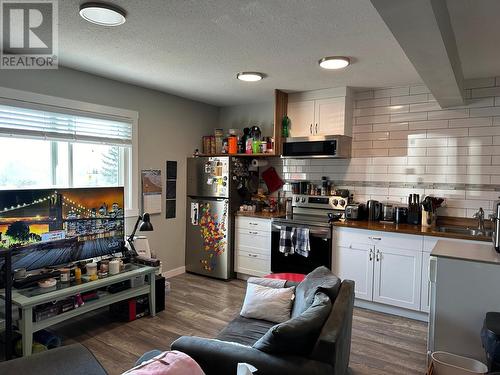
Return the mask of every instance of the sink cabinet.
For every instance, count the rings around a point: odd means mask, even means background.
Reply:
[[[336,227],[334,231],[333,254],[333,268],[335,273],[343,279],[350,279],[355,281],[355,297],[357,301],[365,301],[369,303],[396,308],[400,311],[413,311],[426,314],[430,312],[430,294],[429,263],[432,250],[438,240],[455,242],[459,244],[470,243],[478,243],[476,241],[427,236]],[[398,313],[396,310],[390,312]]]
[[[420,249],[414,249],[412,250],[387,247],[380,248],[375,245],[374,267],[373,301],[390,305],[420,311],[421,296],[420,293],[421,287],[422,253]]]
[[[391,233],[345,228],[335,228],[334,245],[334,260],[333,264],[335,272],[343,279],[347,278],[355,281],[355,298],[403,308],[420,311],[422,255],[422,236],[411,236]]]

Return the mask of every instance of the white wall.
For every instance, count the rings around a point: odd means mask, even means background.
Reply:
[[[367,90],[356,93],[353,123],[353,158],[349,160],[291,160],[277,161],[278,165],[283,164],[284,178],[288,180],[307,180],[318,181],[326,175],[338,185],[350,188],[354,193],[357,200],[377,199],[382,201],[405,202],[409,193],[414,193],[447,197],[447,207],[441,210],[441,215],[469,217],[481,206],[490,214],[494,202],[500,194],[500,126],[500,77],[473,80],[466,82],[467,105],[450,109],[441,109],[427,88],[422,85]]]
[[[262,132],[262,136],[273,136],[274,118],[274,103],[272,99],[269,102],[263,103],[239,105],[223,107],[220,110],[218,126],[226,130],[231,128],[240,129],[242,133],[244,127],[259,126]]]
[[[186,157],[192,154],[193,150],[200,147],[202,134],[212,133],[217,124],[219,108],[182,98],[69,69],[62,68],[52,71],[39,71],[18,70],[0,71],[0,86],[93,103],[138,111],[139,115],[139,169],[151,168],[160,169],[165,177],[165,160],[178,160],[177,207],[177,218],[166,220],[163,214],[151,216],[155,231],[147,233],[152,250],[156,251],[163,263],[163,270],[170,270],[184,266],[186,183]]]

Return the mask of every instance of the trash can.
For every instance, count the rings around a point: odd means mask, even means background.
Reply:
[[[442,352],[438,351],[431,354],[434,370],[433,375],[469,375],[486,374],[488,370],[487,366],[481,362],[470,358],[460,356],[446,352]]]
[[[481,339],[483,347],[486,353],[487,364],[490,371],[500,371],[500,312],[488,312],[485,317],[482,330],[481,331]]]

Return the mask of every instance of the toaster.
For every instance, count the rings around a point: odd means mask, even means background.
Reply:
[[[365,218],[366,214],[366,209],[364,204],[360,203],[351,203],[346,206],[345,211],[345,218],[348,220],[361,220]]]

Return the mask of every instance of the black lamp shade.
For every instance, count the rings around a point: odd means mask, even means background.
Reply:
[[[148,213],[144,213],[144,214],[142,217],[142,222],[139,228],[139,231],[153,231],[153,226],[150,220],[150,216]]]

